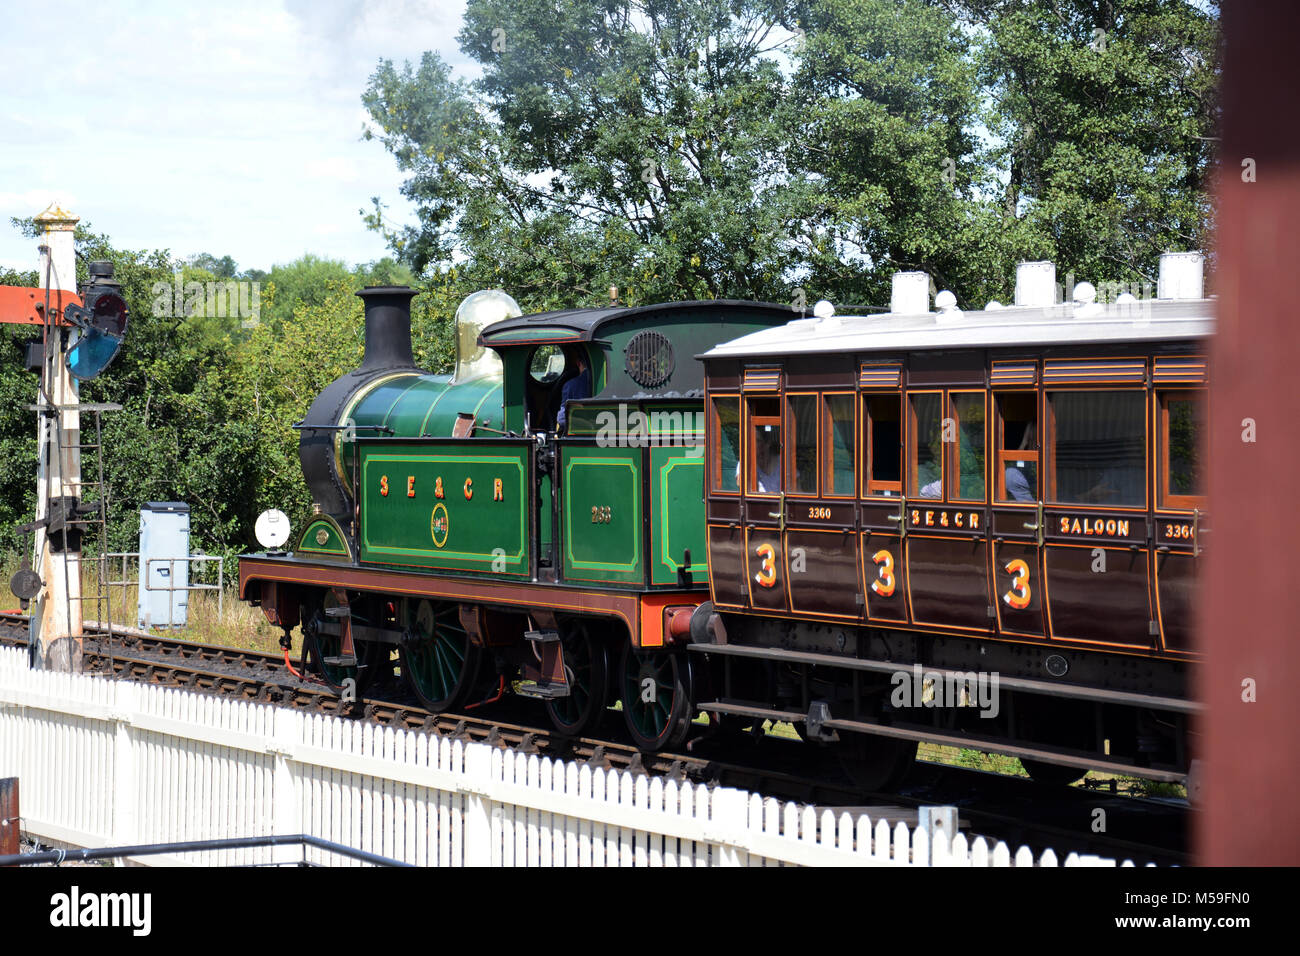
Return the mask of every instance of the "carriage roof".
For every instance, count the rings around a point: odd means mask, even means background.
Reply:
[[[1214,332],[1214,299],[1144,300],[1108,304],[1070,302],[1048,307],[1006,307],[981,310],[910,314],[853,315],[795,319],[781,326],[755,332],[716,346],[701,357],[708,359],[826,353],[971,348],[1088,345],[1107,343],[1172,341],[1205,338]]]

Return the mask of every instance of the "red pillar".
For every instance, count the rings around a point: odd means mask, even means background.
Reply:
[[[1205,657],[1198,696],[1207,704],[1199,750],[1204,760],[1204,808],[1197,834],[1197,860],[1205,865],[1275,865],[1300,863],[1300,607],[1300,525],[1297,492],[1300,481],[1300,183],[1300,116],[1293,79],[1300,14],[1296,0],[1229,1],[1221,12],[1226,44],[1222,98],[1223,134],[1219,161],[1217,263],[1218,323],[1212,348],[1208,440],[1209,533],[1204,571],[1199,580],[1200,641]]]

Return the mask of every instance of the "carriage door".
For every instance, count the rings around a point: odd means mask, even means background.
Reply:
[[[1165,383],[1181,382],[1203,384],[1204,358],[1156,358],[1154,376],[1156,387],[1156,502],[1154,540],[1155,597],[1164,650],[1189,654],[1192,650],[1192,608],[1197,566],[1204,547],[1207,528],[1201,452],[1204,423],[1204,390],[1186,387],[1160,388]]]
[[[1158,626],[1151,596],[1149,565],[1151,554],[1148,520],[1148,395],[1145,385],[1145,362],[1141,359],[1048,360],[1044,367],[1044,567],[1051,638],[1147,649],[1158,644]],[[1079,387],[1112,370],[1115,382],[1133,382],[1131,387]]]
[[[994,627],[996,613],[990,602],[988,578],[988,497],[986,485],[987,393],[982,389],[927,390],[923,388],[907,393],[907,563],[913,623],[984,632]]]
[[[901,365],[895,364],[864,364],[860,370],[861,474],[860,549],[866,614],[869,620],[885,622],[908,622],[906,566],[903,547],[906,535],[906,503],[903,493],[903,401],[900,389]]]
[[[782,538],[786,516],[786,498],[782,482],[782,444],[783,436],[780,392],[773,389],[744,394],[744,420],[743,455],[740,472],[742,490],[747,576],[748,606],[757,610],[788,611],[787,569]],[[774,387],[779,380],[779,369],[756,370],[746,369],[745,376],[747,384],[756,379],[765,386],[769,380]]]
[[[990,379],[995,389],[992,402],[992,516],[991,520],[994,606],[1000,632],[1042,637],[1046,633],[1043,613],[1042,522],[1039,435],[1039,400],[1036,362],[1029,360],[1021,362],[994,362]],[[1015,391],[1006,386],[1023,386]]]
[[[738,392],[710,393],[707,403],[710,419],[707,431],[708,476],[707,525],[708,566],[712,598],[716,606],[722,608],[742,608],[747,606],[746,561],[744,550],[745,529],[742,517],[741,476],[743,458],[742,445],[742,399]],[[731,381],[724,381],[724,385],[733,388],[738,384],[733,376]],[[711,378],[716,381],[723,377],[712,371]]]
[[[860,582],[857,549],[855,494],[855,395],[849,375],[843,390],[794,392],[788,382],[785,397],[785,537],[789,598],[792,612],[855,621],[863,616],[864,605]]]

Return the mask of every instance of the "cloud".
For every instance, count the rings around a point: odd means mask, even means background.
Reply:
[[[374,260],[387,252],[381,237],[365,229],[358,212],[380,194],[396,219],[413,218],[412,206],[398,194],[402,176],[380,143],[362,141],[361,95],[379,58],[416,60],[429,48],[457,67],[473,68],[454,46],[465,3],[422,0],[330,2],[231,0],[219,11],[150,0],[123,11],[89,0],[6,0],[6,32],[0,43],[0,178],[0,214],[32,216],[55,198],[123,247],[231,255],[246,268],[291,258],[303,249],[354,262]],[[0,221],[0,259],[26,261],[34,255],[32,244]],[[66,54],[53,66],[42,46],[22,39],[42,33],[57,35]]]

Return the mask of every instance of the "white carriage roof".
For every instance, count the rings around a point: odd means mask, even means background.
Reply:
[[[962,312],[836,316],[824,319],[802,318],[725,342],[704,353],[703,358],[778,357],[801,354],[967,348],[1086,345],[1127,342],[1202,339],[1214,333],[1214,299],[1157,300],[1145,299],[1127,303],[1095,304],[1064,303],[1048,307],[1018,307]]]

